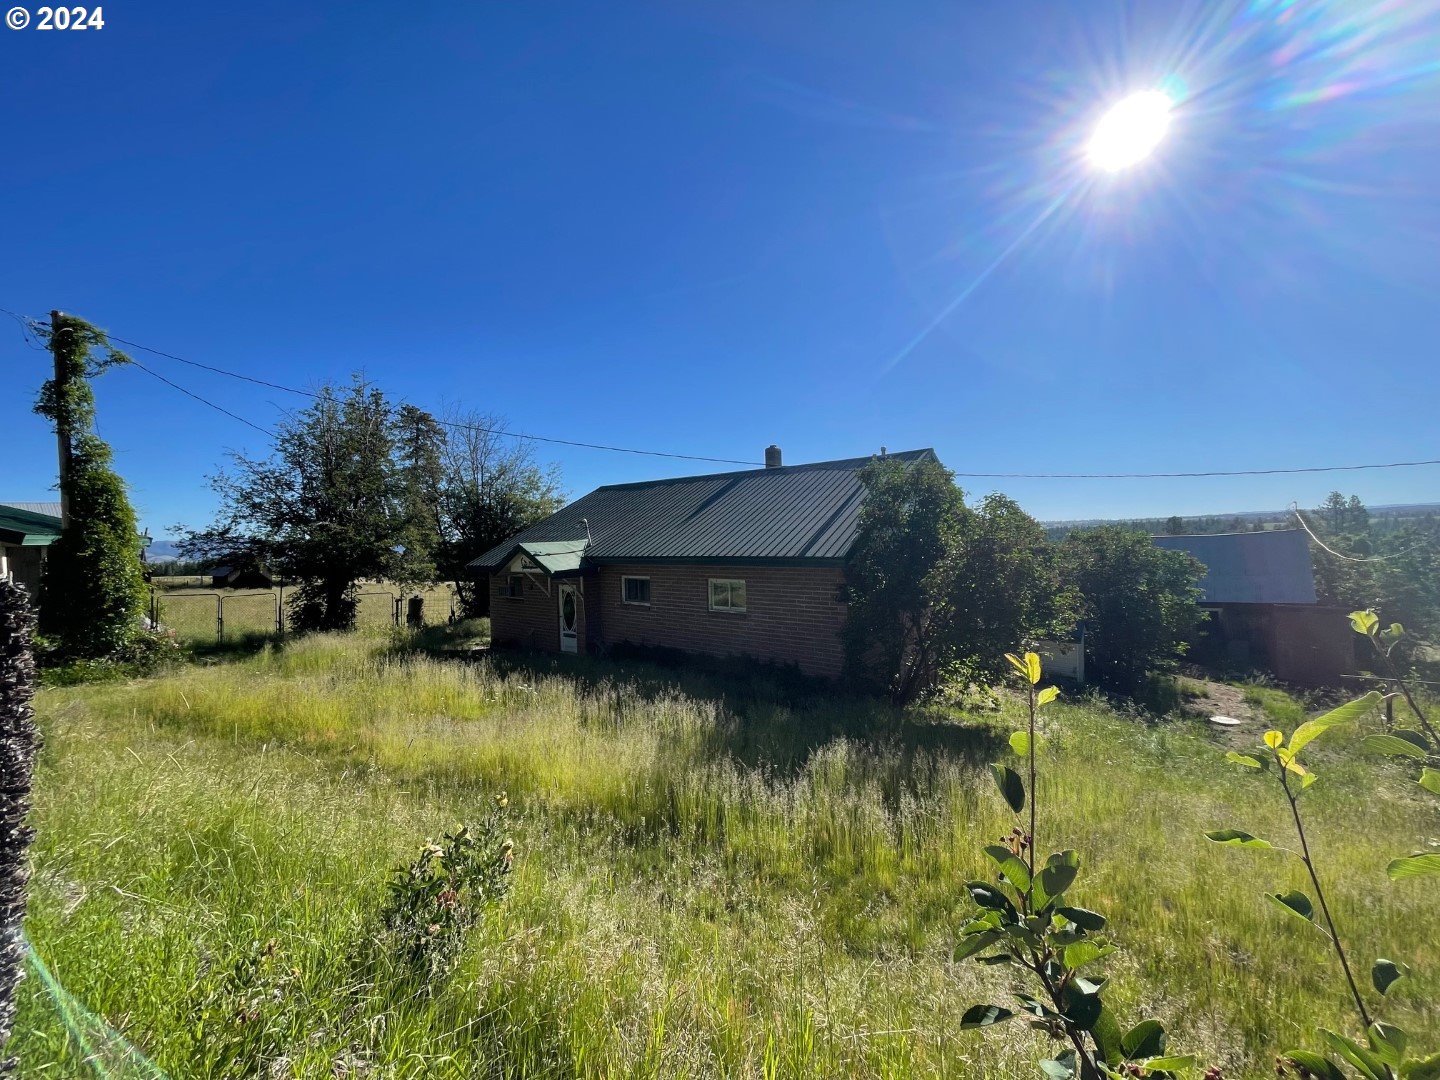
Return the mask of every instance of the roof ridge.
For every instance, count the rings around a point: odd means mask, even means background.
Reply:
[[[860,467],[880,457],[877,453],[872,455],[787,465],[739,470],[602,485],[592,491],[615,490],[688,482],[718,480],[750,475],[769,474],[777,475],[813,469],[849,466]],[[887,452],[886,457],[907,459],[934,453],[933,447],[921,447],[905,451]]]

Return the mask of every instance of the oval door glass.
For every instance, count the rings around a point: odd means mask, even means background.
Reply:
[[[565,631],[574,631],[576,623],[576,606],[574,594],[567,590],[564,594],[561,601],[562,611],[562,623]]]

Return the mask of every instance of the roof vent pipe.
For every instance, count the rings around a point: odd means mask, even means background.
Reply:
[[[781,449],[778,445],[772,444],[765,449],[765,455],[764,459],[766,468],[778,468],[782,466],[782,453]]]

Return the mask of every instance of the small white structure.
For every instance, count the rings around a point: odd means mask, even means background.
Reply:
[[[1044,672],[1048,675],[1068,679],[1080,684],[1085,683],[1084,640],[1084,627],[1081,623],[1077,628],[1074,641],[1042,640],[1034,642],[1034,649],[1041,658]]]

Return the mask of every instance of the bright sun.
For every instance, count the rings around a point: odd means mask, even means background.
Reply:
[[[1164,92],[1152,90],[1134,93],[1115,104],[1101,119],[1088,145],[1088,155],[1092,163],[1103,170],[1114,172],[1138,163],[1149,155],[1161,141],[1169,124],[1172,101]]]

